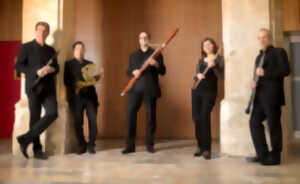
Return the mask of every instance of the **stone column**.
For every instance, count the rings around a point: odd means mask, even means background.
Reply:
[[[225,96],[221,106],[221,116],[220,120],[221,138],[220,142],[221,146],[221,151],[226,154],[244,156],[253,156],[255,152],[250,135],[249,122],[250,116],[245,114],[245,110],[251,93],[250,85],[253,75],[254,61],[259,51],[259,47],[257,39],[257,33],[260,28],[269,28],[272,32],[275,46],[280,46],[283,36],[280,12],[278,9],[280,0],[222,0],[223,26],[223,35],[225,62]],[[286,152],[286,143],[283,148]],[[267,133],[267,141],[268,139],[268,131]],[[285,138],[288,135],[284,134]]]
[[[223,0],[222,3],[223,25],[223,38],[225,62],[225,78],[224,87],[225,91],[224,98],[221,105],[220,126],[220,138],[221,152],[228,154],[245,156],[254,154],[254,148],[251,140],[249,126],[249,116],[244,113],[250,96],[251,90],[249,85],[253,75],[254,61],[259,49],[257,39],[257,32],[261,27],[270,28],[270,23],[269,0]]]
[[[63,77],[64,63],[66,59],[71,57],[71,46],[74,40],[75,33],[74,28],[75,24],[74,15],[74,0],[23,0],[23,28],[22,41],[26,42],[34,39],[35,33],[34,31],[35,25],[38,21],[47,21],[50,25],[50,34],[47,40],[47,44],[52,45],[57,50],[61,50],[58,59],[60,67],[60,71],[57,77],[57,90],[58,110],[59,114],[58,118],[47,130],[42,136],[42,143],[45,150],[51,154],[60,154],[72,152],[76,149],[76,144],[75,133],[73,125],[65,95],[65,88],[63,82]],[[22,79],[21,100],[15,105],[15,122],[13,136],[13,155],[20,154],[19,146],[15,137],[27,131],[29,127],[29,115],[27,98],[25,93],[24,86],[25,82],[23,76]],[[29,154],[32,149],[28,148]]]

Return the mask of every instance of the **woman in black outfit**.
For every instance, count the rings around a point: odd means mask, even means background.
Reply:
[[[213,108],[215,104],[217,93],[217,89],[218,79],[223,78],[224,72],[224,61],[222,56],[218,56],[218,47],[215,41],[211,38],[207,38],[202,41],[201,46],[201,51],[202,57],[197,64],[196,77],[194,77],[195,82],[198,80],[202,80],[196,88],[192,89],[192,115],[195,125],[195,134],[197,141],[198,145],[198,149],[193,156],[198,157],[202,156],[207,160],[211,159],[211,134],[210,115]],[[207,66],[208,68],[207,72],[205,73]]]

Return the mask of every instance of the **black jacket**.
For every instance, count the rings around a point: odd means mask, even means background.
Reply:
[[[284,87],[284,78],[290,74],[290,70],[287,53],[283,48],[275,48],[272,46],[270,46],[266,49],[265,54],[264,63],[263,67],[264,71],[264,76],[259,78],[257,86],[257,96],[261,102],[266,104],[273,105],[280,105],[280,106],[285,104]],[[260,51],[260,54],[256,57],[255,68],[258,66],[262,56],[263,56],[263,51]]]
[[[80,81],[84,81],[84,79],[82,75],[81,69],[88,64],[92,64],[92,62],[87,60],[83,60],[82,64],[79,60],[73,59],[68,61],[65,62],[64,73],[64,82],[67,88],[67,98],[69,102],[73,102],[73,100],[76,104],[76,100],[84,99],[89,100],[95,104],[96,105],[98,105],[98,99],[96,91],[95,86],[90,86],[82,88],[78,94],[74,93],[77,86],[77,82]]]
[[[56,87],[55,82],[55,76],[59,72],[59,68],[56,57],[52,62],[51,66],[55,68],[55,72],[47,75],[42,78],[35,91],[31,90],[34,83],[38,78],[37,71],[48,63],[49,59],[54,56],[56,52],[54,48],[48,45],[40,46],[34,39],[33,41],[25,43],[21,46],[20,51],[15,67],[18,73],[25,73],[26,85],[25,83],[26,89],[26,93],[28,94],[46,92],[55,92]]]
[[[163,57],[160,53],[155,59],[159,63],[159,67],[152,66],[148,66],[148,67],[142,74],[138,79],[131,89],[130,92],[142,93],[147,96],[157,97],[157,98],[161,96],[161,90],[159,84],[159,74],[163,76],[166,72],[166,68],[163,61]],[[144,52],[140,49],[134,52],[130,55],[129,62],[129,67],[127,73],[130,77],[134,77],[133,76],[132,72],[137,69],[140,69],[144,63],[151,55],[154,51],[151,47],[145,52]]]
[[[195,90],[192,90],[196,93],[206,96],[208,96],[216,98],[217,94],[217,89],[218,79],[223,79],[224,77],[224,57],[222,56],[217,56],[215,60],[215,66],[208,70],[205,76],[205,79],[203,79]],[[204,58],[201,58],[198,62],[196,68],[196,74],[201,73],[203,73],[207,67],[207,63],[204,60]],[[194,80],[197,81],[199,80],[197,76],[196,77],[195,75]]]

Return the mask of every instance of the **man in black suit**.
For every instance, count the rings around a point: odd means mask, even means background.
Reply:
[[[35,27],[36,35],[35,40],[22,44],[18,58],[15,66],[18,73],[25,73],[26,88],[26,92],[28,99],[30,115],[30,130],[24,134],[17,137],[22,153],[28,159],[27,148],[29,144],[33,143],[34,158],[41,159],[47,159],[47,155],[42,150],[42,146],[40,142],[40,134],[57,118],[58,114],[57,109],[56,92],[55,77],[59,70],[59,68],[56,57],[53,60],[52,64],[50,66],[46,65],[51,57],[55,56],[56,52],[54,48],[46,44],[45,42],[50,30],[49,24],[45,22],[38,22]],[[45,115],[41,118],[41,113],[42,105],[45,109]],[[33,88],[35,82],[39,77],[41,79],[37,86]]]
[[[67,88],[67,93],[68,101],[74,117],[76,133],[79,145],[78,154],[83,154],[87,152],[87,151],[91,154],[95,154],[95,143],[97,135],[97,115],[98,99],[94,83],[92,84],[86,85],[77,92],[76,93],[76,89],[79,89],[79,82],[85,82],[81,69],[85,67],[93,62],[84,59],[85,51],[85,46],[83,42],[78,41],[73,44],[73,49],[74,59],[70,60],[65,63],[64,78],[64,82]],[[89,135],[89,142],[87,143],[84,136],[83,127],[83,119],[85,109],[87,114],[88,119]],[[97,82],[100,78],[100,75],[95,77]]]
[[[263,165],[280,165],[280,157],[282,150],[282,138],[281,115],[281,106],[285,105],[284,88],[284,77],[289,75],[290,71],[287,53],[283,48],[274,48],[271,43],[271,36],[269,30],[265,29],[261,29],[258,35],[258,39],[262,49],[256,59],[255,68],[256,75],[259,76],[259,80],[257,84],[254,80],[251,84],[251,88],[256,88],[256,96],[255,96],[253,109],[250,120],[250,129],[252,138],[256,152],[256,157],[246,159],[250,162],[259,162]],[[262,123],[266,119],[269,127],[272,150],[269,152],[265,136],[265,130]],[[262,67],[258,66],[262,58],[264,62]]]
[[[137,113],[143,101],[145,105],[146,109],[147,122],[146,139],[146,143],[147,151],[151,153],[155,153],[154,146],[154,136],[156,129],[156,101],[161,95],[161,90],[159,86],[159,74],[163,75],[167,72],[163,61],[163,57],[160,53],[156,59],[151,59],[150,65],[142,74],[139,70],[141,67],[154,51],[149,45],[150,38],[150,34],[146,32],[141,32],[139,35],[139,39],[140,49],[132,53],[130,56],[129,68],[127,74],[131,77],[137,78],[137,80],[129,92],[129,100],[127,112],[127,131],[126,148],[122,152],[123,154],[127,154],[135,152],[135,144],[137,117]]]

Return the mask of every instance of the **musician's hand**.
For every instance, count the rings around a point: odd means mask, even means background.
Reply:
[[[37,75],[42,78],[48,74],[45,68],[44,67],[42,68],[37,71]]]
[[[252,89],[256,88],[256,86],[257,86],[255,81],[251,81],[251,84],[250,85]]]
[[[51,73],[55,72],[55,68],[51,66],[45,66],[46,69],[45,69],[49,75],[50,72]]]
[[[104,68],[100,68],[100,77],[104,77]]]
[[[99,81],[101,78],[101,76],[99,75],[97,75],[94,77],[96,81]]]
[[[205,79],[205,75],[201,73],[198,73],[197,76],[198,79],[201,80]]]
[[[261,77],[264,76],[264,69],[262,67],[258,67],[256,70],[256,75]]]
[[[207,57],[206,60],[207,63],[209,68],[211,68],[215,66],[215,60],[217,56],[215,55],[216,56]]]
[[[77,88],[80,89],[84,87],[84,82],[82,81],[77,81]]]
[[[137,69],[132,72],[135,78],[139,78],[141,74],[140,70]]]
[[[151,58],[149,62],[150,65],[152,66],[159,67],[159,63],[154,59]]]

